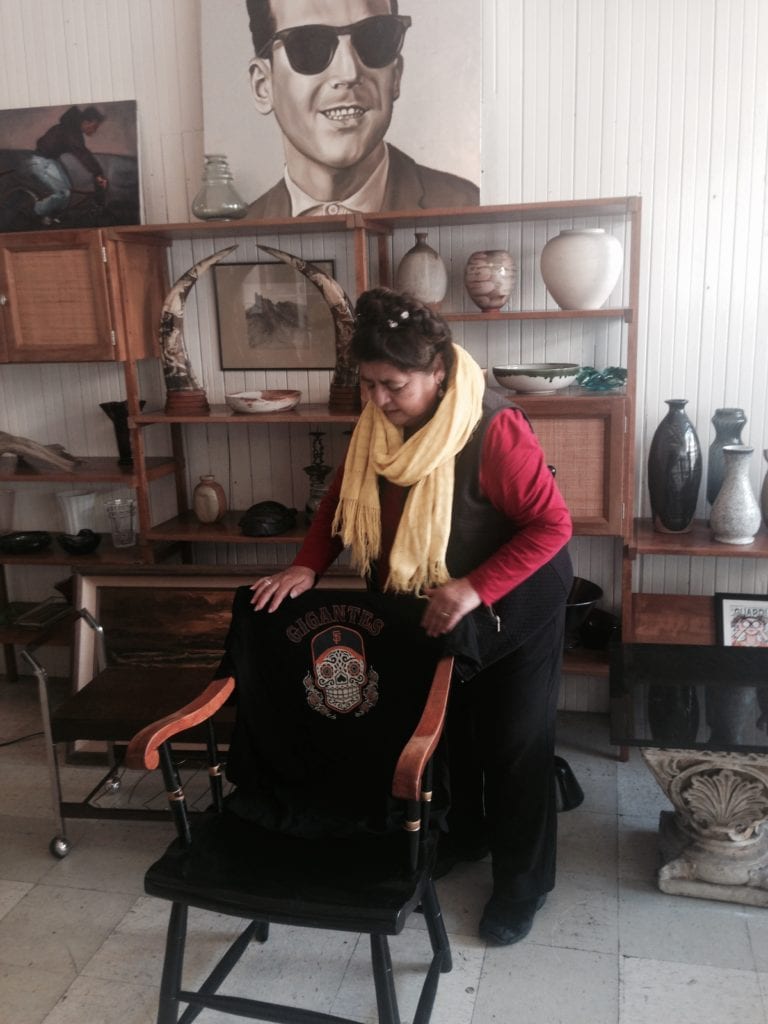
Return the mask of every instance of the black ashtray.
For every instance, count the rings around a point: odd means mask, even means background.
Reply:
[[[0,536],[0,550],[9,554],[22,554],[39,552],[49,547],[52,541],[51,534],[45,531],[26,531],[10,533]]]
[[[61,534],[57,535],[56,539],[59,544],[68,554],[77,555],[82,555],[91,553],[97,549],[101,541],[101,535],[89,529],[82,529],[76,534]]]

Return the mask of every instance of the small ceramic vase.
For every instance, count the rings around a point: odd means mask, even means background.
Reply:
[[[194,513],[199,522],[208,524],[219,522],[227,511],[227,503],[224,491],[213,475],[202,475],[193,492],[193,498],[192,505]]]
[[[648,457],[648,487],[654,528],[657,532],[674,533],[688,532],[691,528],[697,503],[702,473],[701,451],[697,433],[684,408],[687,403],[685,399],[666,400],[669,410],[658,426],[653,436]]]
[[[623,250],[618,238],[601,228],[565,229],[545,244],[540,257],[540,268],[543,279],[549,293],[561,309],[598,309],[604,304],[617,282],[623,263]]]
[[[395,282],[397,291],[408,293],[425,304],[436,304],[442,301],[447,291],[448,277],[444,261],[436,251],[426,243],[427,232],[415,232],[416,243],[402,258],[397,268]]]
[[[724,459],[722,450],[725,445],[738,445],[743,444],[741,434],[747,420],[744,410],[740,408],[720,408],[715,410],[712,419],[712,423],[715,429],[715,437],[709,448],[706,495],[709,505],[713,504],[721,487],[724,473]]]
[[[729,544],[744,545],[752,543],[761,523],[760,507],[751,485],[749,477],[749,466],[753,450],[752,446],[738,445],[728,445],[723,448],[725,463],[725,472],[722,485],[711,510],[710,523],[715,541]]]
[[[487,250],[471,253],[465,268],[464,281],[467,292],[474,303],[482,310],[499,310],[507,303],[516,280],[516,265],[510,253],[505,250]]]

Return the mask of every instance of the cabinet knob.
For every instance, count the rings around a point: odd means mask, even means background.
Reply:
[[[0,306],[4,306],[7,304],[8,300],[7,296],[4,294],[0,293]]]

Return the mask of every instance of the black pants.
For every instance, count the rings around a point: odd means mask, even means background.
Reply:
[[[447,826],[458,844],[476,846],[486,838],[492,854],[494,892],[516,900],[539,896],[554,888],[557,820],[553,766],[556,712],[562,663],[564,608],[513,651],[466,682],[456,682],[450,700],[447,731],[451,800]]]

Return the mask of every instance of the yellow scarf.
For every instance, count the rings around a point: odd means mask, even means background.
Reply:
[[[392,424],[373,402],[366,403],[353,433],[346,459],[339,502],[331,529],[351,548],[353,563],[364,577],[381,551],[381,515],[377,479],[379,474],[397,486],[410,488],[390,554],[390,573],[384,589],[397,592],[419,593],[425,588],[446,583],[450,578],[445,562],[451,523],[455,456],[464,448],[481,416],[484,381],[482,370],[465,350],[454,344],[455,361],[445,395],[430,420],[405,442],[402,430]]]

